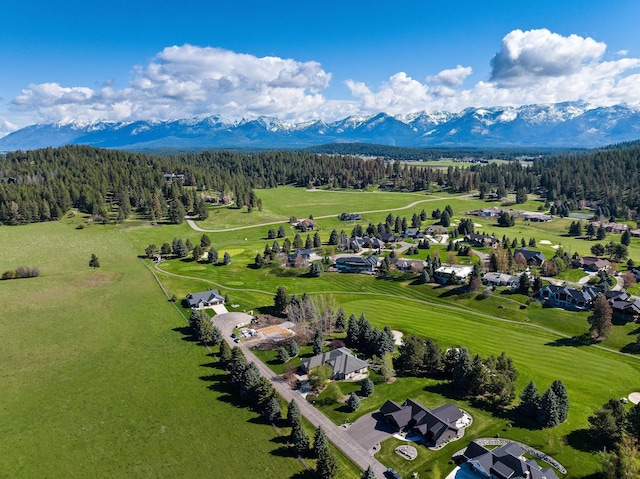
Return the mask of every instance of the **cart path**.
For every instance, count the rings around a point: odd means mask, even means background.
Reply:
[[[285,219],[279,221],[256,224],[245,226],[222,229],[204,229],[200,227],[190,218],[186,216],[186,220],[189,226],[196,231],[208,233],[218,233],[248,229],[259,227],[284,224],[289,222]],[[360,214],[381,213],[409,209],[419,204],[449,199],[445,197],[431,197],[431,198],[415,201],[407,205],[402,207],[377,210],[354,212]],[[330,214],[332,215],[315,216],[314,219],[323,219],[336,217],[338,214]],[[455,199],[473,196],[473,194],[466,194],[468,195],[457,196]]]

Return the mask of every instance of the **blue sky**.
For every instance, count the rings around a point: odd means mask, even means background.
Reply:
[[[218,114],[229,119],[265,115],[293,121],[318,118],[328,120],[383,111],[399,115],[424,110],[459,111],[468,106],[501,106],[583,100],[595,105],[640,104],[640,3],[636,0],[601,0],[516,2],[510,1],[333,1],[225,2],[113,0],[109,2],[4,0],[0,4],[0,68],[0,134],[37,122],[160,119]]]

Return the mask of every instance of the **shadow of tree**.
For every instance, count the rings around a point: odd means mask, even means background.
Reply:
[[[579,347],[588,346],[596,343],[597,341],[591,337],[590,333],[586,333],[579,336],[575,336],[568,338],[560,338],[556,340],[551,342],[545,343],[545,345],[555,347]]]
[[[578,429],[573,431],[572,431],[566,436],[568,444],[572,447],[581,451],[586,452],[593,452],[599,449],[594,443],[589,433],[588,429]]]

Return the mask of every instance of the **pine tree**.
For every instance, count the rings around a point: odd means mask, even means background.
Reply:
[[[558,400],[553,390],[549,387],[541,397],[540,404],[537,415],[537,420],[540,425],[545,428],[557,426],[560,422],[561,413],[559,409]]]
[[[299,407],[295,399],[292,399],[288,405],[287,412],[287,422],[291,425],[299,421],[301,416],[301,412]]]
[[[289,343],[288,352],[289,356],[292,357],[296,357],[299,353],[299,348],[297,343],[294,339]]]
[[[256,398],[255,394],[257,386],[261,376],[258,368],[255,363],[250,362],[244,370],[240,384],[240,394],[243,399],[251,404],[256,404]]]
[[[313,353],[314,355],[318,355],[322,353],[323,345],[324,338],[322,332],[319,328],[315,333],[313,343]]]
[[[299,420],[293,423],[290,437],[290,441],[296,454],[301,457],[306,457],[309,451],[310,441],[308,436],[304,430]]]
[[[98,257],[94,254],[92,254],[90,259],[89,266],[90,267],[95,269],[100,267],[100,263]]]
[[[220,343],[219,353],[220,359],[221,364],[225,366],[227,365],[231,358],[231,349],[229,345],[226,341],[222,340]]]
[[[223,256],[223,264],[226,265],[230,264],[231,260],[231,255],[227,252],[225,252]]]
[[[288,303],[286,288],[283,286],[279,286],[274,297],[274,307],[276,314],[280,315],[284,314],[286,308]]]
[[[343,332],[344,331],[346,326],[344,310],[340,307],[339,307],[336,313],[335,326],[335,330],[339,332]]]
[[[264,410],[263,415],[267,421],[273,423],[281,419],[282,413],[280,403],[276,396],[272,395],[268,401]]]
[[[282,347],[281,346],[278,350],[278,352],[277,359],[279,363],[286,363],[290,358],[289,354],[286,348]]]
[[[374,383],[368,378],[367,378],[362,382],[361,389],[361,394],[363,397],[367,397],[371,396],[374,392]]]
[[[556,380],[552,383],[551,388],[556,396],[558,405],[559,413],[559,423],[563,422],[567,419],[569,411],[569,401],[567,391],[562,381],[560,380]]]
[[[527,417],[536,418],[537,414],[540,404],[540,395],[533,381],[530,381],[523,391],[520,396],[520,403],[518,407],[519,412],[523,415]]]
[[[328,441],[325,433],[322,426],[318,426],[315,431],[314,435],[313,448],[313,457],[319,458],[323,453],[327,451],[328,447]]]
[[[333,479],[338,475],[339,467],[337,461],[335,457],[331,451],[327,449],[320,455],[317,461],[316,466],[316,476],[320,479]]]
[[[352,392],[348,399],[347,404],[348,408],[352,411],[356,411],[360,406],[360,401],[358,397],[355,393],[356,392]]]
[[[350,347],[356,347],[358,344],[360,333],[358,322],[355,315],[351,314],[348,321],[347,326],[347,332],[345,340],[346,344]]]

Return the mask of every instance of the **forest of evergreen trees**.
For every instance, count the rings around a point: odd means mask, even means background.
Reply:
[[[539,192],[552,204],[571,209],[589,207],[598,208],[612,216],[627,217],[631,209],[640,208],[640,145],[632,143],[615,148],[545,157],[524,164],[516,161],[500,164],[474,165],[469,168],[450,167],[445,170],[406,165],[396,161],[374,160],[345,155],[324,155],[307,152],[271,151],[250,154],[226,151],[187,153],[166,157],[83,146],[70,146],[8,153],[0,158],[0,224],[17,224],[59,219],[71,207],[104,219],[110,214],[124,221],[133,210],[154,220],[167,217],[174,222],[181,221],[185,211],[203,217],[207,215],[201,192],[214,192],[233,199],[237,208],[262,206],[253,189],[290,185],[305,187],[361,188],[373,186],[396,191],[423,191],[435,186],[454,192],[486,191]],[[166,181],[165,173],[184,175],[184,181]]]

